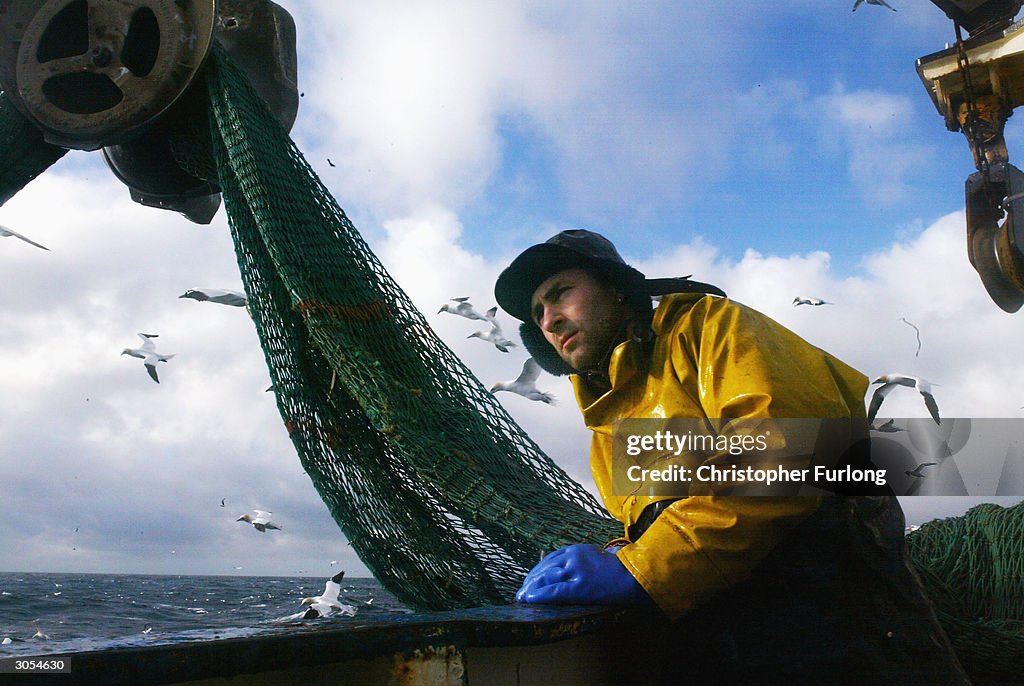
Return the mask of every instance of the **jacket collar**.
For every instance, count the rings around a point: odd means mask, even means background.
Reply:
[[[606,415],[619,405],[619,399],[637,376],[646,377],[654,341],[642,342],[627,340],[616,347],[609,358],[608,373],[605,379],[590,379],[586,374],[574,374],[570,376],[578,404],[582,411],[586,425],[591,427],[607,424],[612,417]],[[682,310],[692,307],[695,302],[707,296],[703,293],[666,294],[653,313],[651,328],[655,339],[670,329]],[[642,384],[636,392],[643,393]]]
[[[591,379],[586,375],[573,374],[570,378],[573,385],[577,401],[583,413],[587,425],[594,424],[591,420],[602,413],[602,408],[613,402],[612,397],[621,394],[633,379],[645,372],[649,355],[649,344],[629,340],[617,346],[610,355],[607,380]]]

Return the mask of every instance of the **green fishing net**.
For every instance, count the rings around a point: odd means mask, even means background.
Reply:
[[[404,601],[418,608],[451,608],[509,601],[525,573],[543,553],[580,540],[602,543],[622,531],[589,493],[554,465],[434,332],[387,272],[243,75],[219,48],[214,50],[206,72],[210,100],[211,146],[253,319],[269,366],[280,412],[304,469],[352,546],[380,582]]]
[[[0,89],[0,206],[12,197],[23,187],[68,152],[63,148],[44,142],[42,133],[16,111]]]
[[[1008,508],[993,504],[978,505],[961,516],[934,520],[907,535],[908,551],[926,590],[963,666],[977,683],[1020,683],[1024,676],[1024,502]]]
[[[603,543],[621,532],[621,525],[608,517],[594,498],[547,457],[433,331],[373,253],[239,69],[219,46],[214,47],[203,76],[209,92],[209,132],[189,125],[171,126],[171,149],[179,166],[221,188],[252,318],[261,341],[283,422],[305,471],[359,557],[386,588],[404,602],[420,609],[443,609],[509,602],[527,570],[546,552],[580,541]],[[37,130],[8,107],[0,111],[6,188],[10,196],[65,152],[44,142]]]

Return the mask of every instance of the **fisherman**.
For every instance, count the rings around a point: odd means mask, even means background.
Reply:
[[[786,679],[795,683],[969,683],[904,553],[904,515],[893,496],[853,496],[621,495],[613,490],[612,425],[620,419],[667,418],[834,418],[865,426],[866,377],[758,312],[728,299],[719,288],[684,278],[650,279],[626,264],[611,242],[599,234],[580,229],[564,231],[520,254],[499,277],[494,290],[499,306],[521,321],[521,341],[541,367],[554,375],[569,375],[586,425],[592,432],[591,469],[606,508],[624,525],[624,536],[603,547],[578,543],[550,553],[530,571],[515,598],[520,602],[655,608],[664,630],[647,630],[651,643],[664,645],[666,659],[661,667],[664,683],[766,683]],[[654,295],[663,296],[654,310]]]

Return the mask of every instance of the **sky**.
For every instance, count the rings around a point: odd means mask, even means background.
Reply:
[[[915,72],[915,60],[954,41],[952,24],[931,2],[892,2],[898,11],[839,0],[680,2],[354,2],[282,0],[297,25],[300,108],[291,136],[382,261],[440,336],[486,385],[515,377],[527,355],[519,346],[506,355],[470,335],[476,323],[437,311],[449,298],[467,296],[482,310],[493,305],[493,280],[519,251],[566,228],[590,228],[613,239],[628,262],[652,277],[692,274],[766,314],[870,376],[898,372],[930,378],[944,417],[1022,418],[1024,314],[1005,314],[991,302],[966,257],[963,181],[974,170],[966,139],[947,130]],[[49,247],[47,252],[12,238],[0,241],[0,522],[0,570],[102,573],[293,575],[368,574],[304,474],[277,411],[258,338],[244,310],[177,297],[191,287],[242,289],[223,208],[208,226],[195,225],[176,213],[138,206],[96,153],[72,151],[0,208],[0,223]],[[589,439],[566,379],[543,375],[538,385],[560,399],[553,407],[505,393],[497,395],[514,418],[559,465],[593,492],[587,461]],[[980,501],[1015,503],[1021,498],[903,497],[908,524],[959,514]],[[159,386],[121,349],[138,346],[137,332],[159,333],[158,350],[176,355],[160,368]],[[927,417],[917,394],[895,392],[885,402],[887,417]],[[283,530],[262,534],[236,517],[255,508],[271,511]],[[1024,146],[1019,120],[1006,127],[1011,162]],[[791,305],[796,295],[822,297],[833,304],[816,308]],[[500,312],[499,321],[514,338],[513,319]]]

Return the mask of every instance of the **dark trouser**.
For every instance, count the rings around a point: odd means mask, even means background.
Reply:
[[[752,577],[674,623],[645,624],[644,658],[661,665],[660,678],[663,684],[929,684],[964,684],[968,682],[903,551],[903,513],[894,497],[827,497],[821,509],[796,528],[759,566]]]

